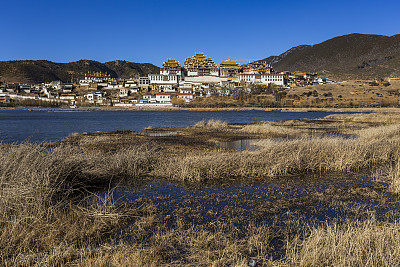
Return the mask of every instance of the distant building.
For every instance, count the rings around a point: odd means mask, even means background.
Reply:
[[[222,61],[220,65],[220,77],[233,78],[237,78],[237,77],[239,73],[239,66],[237,62],[228,60],[226,61]]]
[[[177,87],[180,81],[181,77],[180,75],[173,75],[153,74],[149,74],[148,76],[149,78],[151,89],[156,91],[163,92],[173,92],[176,90],[173,88]]]
[[[264,75],[258,74],[244,74],[244,73],[239,75],[239,81],[247,83],[260,83],[265,85],[272,84],[284,86],[285,82],[284,75],[278,74],[262,74]]]
[[[206,56],[202,53],[197,53],[191,58],[187,58],[184,64],[184,66],[187,71],[187,76],[219,76],[219,73],[218,68],[214,62],[211,58],[206,58]]]
[[[161,69],[160,70],[160,74],[163,75],[173,75],[182,76],[182,71],[181,66],[179,62],[175,61],[175,59],[168,59],[168,60],[164,62]]]
[[[139,88],[143,90],[147,90],[148,89],[150,85],[150,81],[149,77],[139,77]]]
[[[159,93],[155,95],[156,102],[159,103],[170,103],[171,101],[171,94],[165,93]]]
[[[284,75],[278,74],[263,74],[265,75],[261,75],[261,83],[264,84],[273,84],[283,86],[285,85],[285,80]]]
[[[10,102],[10,96],[7,94],[0,94],[0,104],[9,104]]]
[[[176,94],[176,97],[179,99],[181,99],[185,101],[186,102],[191,102],[189,101],[193,100],[193,94],[191,93],[180,93]]]
[[[252,62],[243,66],[243,73],[246,74],[269,74],[274,71],[273,70],[272,66],[263,62]]]

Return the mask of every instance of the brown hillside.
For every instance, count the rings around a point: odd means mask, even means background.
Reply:
[[[325,73],[329,76],[336,77],[340,79],[353,79],[357,78],[368,79],[400,76],[400,35],[396,35],[389,37],[380,35],[350,34],[331,39],[319,44],[310,46],[300,46],[291,49],[279,56],[271,57],[264,59],[273,65],[279,71],[287,70],[292,71],[301,70],[301,71]]]
[[[136,63],[124,61],[115,61],[104,63],[88,60],[83,60],[67,63],[56,63],[44,60],[26,60],[22,61],[6,61],[0,62],[0,80],[10,82],[18,82],[35,83],[59,80],[66,82],[70,81],[71,79],[84,77],[84,74],[88,72],[101,72],[110,74],[113,78],[126,78],[141,75],[146,75],[149,73],[156,73],[160,70],[157,66],[147,63]]]

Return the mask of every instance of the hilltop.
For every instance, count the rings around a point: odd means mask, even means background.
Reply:
[[[271,56],[262,60],[269,63],[278,71],[294,71],[298,70],[308,72],[315,72],[322,73],[326,76],[338,79],[368,79],[400,76],[400,34],[389,37],[381,35],[357,34],[351,34],[333,38],[319,44],[313,45],[301,45],[290,49],[284,53],[278,56]]]
[[[35,83],[59,80],[66,82],[70,81],[73,78],[82,78],[86,72],[101,72],[110,74],[111,77],[118,78],[127,78],[140,75],[145,75],[159,71],[159,67],[149,63],[136,63],[120,60],[103,63],[89,60],[83,60],[67,63],[56,63],[45,60],[23,60],[19,61],[6,61],[0,62],[0,81]]]

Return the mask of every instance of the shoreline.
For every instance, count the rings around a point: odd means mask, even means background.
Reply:
[[[332,108],[316,107],[288,107],[274,108],[252,107],[237,107],[215,108],[199,108],[177,107],[172,107],[164,108],[160,107],[156,108],[145,107],[135,108],[107,107],[86,107],[72,108],[64,107],[55,108],[33,107],[0,107],[0,111],[3,110],[18,110],[41,111],[66,112],[76,112],[99,111],[238,111],[255,110],[270,111],[293,112],[400,112],[400,107],[364,107],[344,108],[338,107],[339,108],[330,107]]]

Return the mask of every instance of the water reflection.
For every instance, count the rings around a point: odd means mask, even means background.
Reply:
[[[262,139],[243,139],[241,140],[232,141],[226,142],[221,142],[216,144],[217,147],[219,148],[232,150],[243,151],[247,150],[248,151],[254,151],[259,149],[260,147],[254,144]]]

